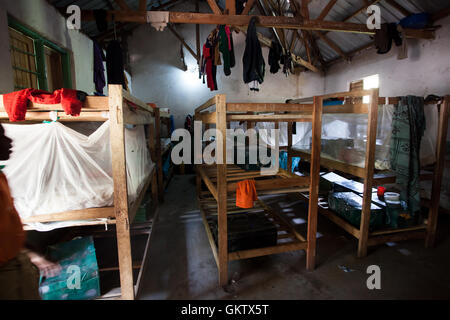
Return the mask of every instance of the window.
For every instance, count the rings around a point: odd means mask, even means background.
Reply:
[[[30,88],[40,89],[52,92],[57,89],[63,88],[72,88],[71,73],[70,55],[68,51],[49,41],[30,29],[21,24],[12,17],[8,17],[10,40],[11,61],[14,73],[14,82],[15,90]]]
[[[10,28],[10,39],[11,57],[14,74],[14,81],[15,89],[19,90],[27,88],[38,88],[36,60],[35,62],[36,55],[34,49],[34,43],[32,39]]]

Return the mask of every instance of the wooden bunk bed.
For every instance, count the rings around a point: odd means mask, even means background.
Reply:
[[[311,175],[301,177],[288,172],[281,169],[270,176],[263,175],[258,171],[245,171],[235,165],[228,165],[226,161],[226,152],[222,153],[223,158],[222,164],[208,165],[196,165],[197,177],[197,190],[200,209],[207,234],[218,269],[219,277],[219,285],[223,286],[228,283],[228,262],[231,261],[291,251],[306,250],[306,266],[308,270],[314,270],[315,264],[317,217],[317,211],[321,130],[321,105],[317,99],[313,105],[300,105],[257,103],[226,103],[226,95],[217,95],[195,110],[195,121],[202,121],[207,130],[210,125],[215,125],[217,130],[222,133],[221,143],[222,150],[226,150],[226,133],[227,125],[231,122],[240,121],[247,122],[248,127],[252,127],[255,122],[275,122],[277,126],[281,122],[312,122],[313,127],[312,160],[310,165]],[[298,192],[308,190],[310,194],[308,214],[307,236],[298,233],[287,219],[273,210],[259,199],[254,209],[240,209],[235,206],[234,198],[237,182],[245,179],[254,179],[258,195],[280,193]],[[277,245],[261,248],[229,252],[228,243],[228,215],[237,212],[252,212],[263,211],[268,219],[277,225],[278,232]],[[217,216],[217,223],[218,227],[217,246],[207,219],[212,216]],[[277,114],[288,109],[289,114]],[[202,191],[202,181],[206,186],[206,191]],[[215,105],[215,112],[209,109]]]
[[[368,114],[368,120],[365,164],[363,168],[327,158],[320,157],[320,165],[332,171],[338,171],[362,180],[364,186],[361,223],[359,229],[337,215],[327,207],[326,199],[320,199],[319,212],[358,239],[358,257],[366,257],[369,247],[388,242],[392,242],[410,239],[426,239],[426,246],[433,246],[435,239],[437,221],[439,198],[443,167],[444,152],[447,127],[447,122],[449,110],[448,99],[441,105],[437,149],[437,163],[434,172],[421,170],[420,180],[433,180],[432,195],[432,201],[427,222],[421,225],[405,228],[378,230],[370,232],[369,228],[370,216],[370,208],[372,199],[373,187],[385,184],[395,183],[395,173],[383,171],[375,172],[375,154],[378,114],[378,105],[391,104],[398,104],[399,98],[387,98],[379,97],[377,89],[371,89],[371,104],[362,104],[362,97],[368,95],[367,92],[354,90],[354,91],[325,95],[321,97],[321,102],[327,99],[338,98],[358,98],[356,103],[350,103],[347,99],[345,104],[337,106],[323,106],[323,114],[331,113],[348,114]],[[312,158],[309,153],[296,150],[292,148],[292,126],[288,127],[288,163],[292,162],[292,158],[297,156],[308,161]],[[304,192],[301,197],[308,197]]]
[[[115,225],[117,241],[121,291],[117,296],[127,300],[133,300],[138,294],[143,274],[146,266],[147,254],[152,233],[149,233],[142,263],[135,288],[134,284],[130,237],[130,227],[145,195],[151,185],[153,202],[158,202],[157,176],[161,169],[160,165],[155,166],[145,181],[144,185],[133,204],[129,205],[127,187],[127,166],[125,154],[125,125],[149,125],[148,146],[154,162],[160,158],[160,142],[155,136],[155,125],[158,126],[159,118],[154,116],[160,111],[153,108],[133,97],[119,85],[109,85],[109,97],[88,96],[84,103],[80,117],[66,116],[61,105],[42,105],[29,103],[26,120],[18,124],[34,123],[51,120],[50,113],[55,111],[59,118],[58,122],[104,122],[110,119],[110,138],[112,161],[112,173],[114,184],[114,207],[92,208],[46,215],[38,215],[22,221],[24,224],[69,221],[79,221],[73,227],[110,224]],[[0,109],[0,122],[9,122],[7,113]],[[153,225],[157,218],[157,211],[153,218]],[[102,221],[95,221],[95,219],[102,219]]]

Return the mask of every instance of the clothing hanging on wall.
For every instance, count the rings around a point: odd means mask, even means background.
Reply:
[[[103,94],[104,87],[106,86],[105,71],[104,65],[104,61],[106,61],[106,58],[102,48],[100,46],[95,40],[94,43],[93,47],[94,55],[94,82],[96,90],[96,93]]]
[[[256,24],[257,18],[253,16],[250,20],[249,25],[247,30],[246,43],[246,47],[244,52],[243,61],[243,79],[245,84],[250,84],[250,90],[260,91],[259,90],[256,85],[263,83],[264,79],[265,71],[265,64],[260,43],[257,36],[256,29]]]
[[[232,35],[229,27],[222,24],[219,28],[219,43],[218,48],[222,54],[224,69],[224,74],[227,76],[231,75],[231,68],[235,66],[235,59],[232,39]]]
[[[402,39],[398,30],[397,29],[397,23],[384,23],[381,25],[381,29],[377,29],[375,35],[375,42],[378,54],[386,54],[391,50],[392,46],[392,40],[398,46],[402,45]]]
[[[107,12],[106,10],[98,9],[93,12],[96,23],[97,28],[100,33],[103,33],[107,31],[108,27],[107,16]]]
[[[279,63],[282,55],[282,49],[281,45],[277,42],[276,41],[272,41],[270,51],[269,50],[268,62],[270,66],[270,71],[272,74],[276,74],[280,69],[281,68]]]
[[[107,70],[108,84],[115,84],[125,86],[124,68],[123,53],[122,48],[119,41],[113,39],[108,45],[106,54]]]

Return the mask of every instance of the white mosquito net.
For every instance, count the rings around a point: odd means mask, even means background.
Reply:
[[[10,159],[6,162],[0,163],[6,166],[3,171],[8,179],[11,191],[17,211],[23,219],[39,215],[53,214],[67,211],[112,206],[114,190],[112,172],[110,144],[109,120],[101,125],[90,123],[70,124],[74,129],[57,122],[45,124],[27,125],[16,125],[8,124],[4,125],[6,135],[13,140],[13,152]],[[154,165],[151,160],[147,146],[144,127],[138,126],[125,129],[128,192],[130,204],[135,201]],[[73,222],[33,224],[33,228],[40,231],[46,231],[71,225]]]

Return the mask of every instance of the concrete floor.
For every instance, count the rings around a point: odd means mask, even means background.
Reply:
[[[319,216],[318,227],[317,258],[317,268],[312,272],[305,271],[305,255],[303,251],[286,253],[238,261],[234,261],[229,264],[229,276],[235,281],[225,290],[218,286],[218,273],[196,202],[194,176],[175,176],[170,184],[163,203],[160,207],[160,218],[155,227],[149,254],[149,261],[144,280],[144,285],[140,299],[177,299],[181,300],[188,299],[238,299],[290,300],[296,299],[450,299],[450,217],[441,215],[439,227],[438,246],[434,249],[424,249],[424,241],[416,240],[379,246],[371,249],[369,255],[363,259],[356,258],[357,241],[324,217]],[[307,216],[294,208],[303,205],[297,201],[285,197],[268,199],[272,204],[294,219],[300,231],[305,227],[304,220]],[[381,269],[381,290],[368,290],[366,283],[369,276],[366,272],[369,265],[378,265]]]

